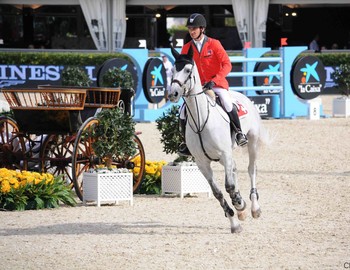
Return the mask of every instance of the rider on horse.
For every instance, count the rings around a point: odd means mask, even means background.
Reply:
[[[183,47],[181,53],[186,55],[191,45],[193,50],[193,58],[197,66],[203,87],[203,89],[212,89],[219,98],[223,108],[227,112],[236,133],[236,139],[237,145],[242,146],[247,145],[247,137],[242,132],[239,118],[236,106],[232,102],[229,93],[229,85],[226,79],[227,74],[231,71],[232,66],[229,58],[225,50],[219,41],[205,35],[206,21],[203,15],[195,13],[188,18],[187,23],[188,30],[192,40],[186,43]],[[186,117],[184,107],[183,105],[180,114],[180,125],[183,136],[185,138]],[[180,154],[185,155],[190,155],[190,153],[185,142],[180,144],[179,149]]]

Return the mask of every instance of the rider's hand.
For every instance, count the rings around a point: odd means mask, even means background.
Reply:
[[[215,84],[213,81],[210,81],[208,82],[203,85],[203,89],[212,89]]]

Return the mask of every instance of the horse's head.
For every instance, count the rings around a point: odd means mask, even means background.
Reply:
[[[171,102],[178,102],[181,97],[186,95],[191,89],[194,85],[192,81],[194,78],[193,73],[193,69],[195,65],[194,63],[192,46],[191,45],[187,54],[180,54],[171,46],[172,52],[175,59],[174,67],[170,90],[168,94],[168,97]]]

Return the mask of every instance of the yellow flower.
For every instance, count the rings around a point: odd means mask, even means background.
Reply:
[[[18,189],[20,185],[18,181],[17,182],[12,185],[12,186],[14,189]]]
[[[141,157],[139,156],[137,156],[130,161],[133,162],[136,164],[140,164],[141,162]]]
[[[34,178],[34,181],[33,181],[35,185],[40,183],[44,180],[42,180],[38,178]]]
[[[33,176],[27,175],[26,179],[28,183],[32,183],[36,180],[35,179]]]
[[[7,193],[11,190],[11,186],[9,182],[5,180],[6,181],[2,181],[1,190],[2,193]]]
[[[154,174],[155,173],[155,169],[151,166],[146,165],[145,168],[146,173],[149,174]]]
[[[24,186],[28,183],[26,182],[28,181],[24,180],[19,182],[20,184],[20,186]]]
[[[37,172],[31,172],[31,176],[35,178],[36,179],[40,179],[41,178],[41,174]]]
[[[140,167],[134,167],[133,172],[133,173],[138,175],[140,172]]]
[[[19,187],[19,182],[17,178],[13,177],[12,176],[9,180],[9,182],[12,186],[12,187],[16,189],[17,188]]]

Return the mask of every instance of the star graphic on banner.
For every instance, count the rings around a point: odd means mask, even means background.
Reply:
[[[311,65],[307,64],[306,65],[305,67],[300,69],[301,72],[306,73],[306,82],[308,82],[310,78],[310,76],[314,77],[316,81],[320,81],[319,77],[316,71],[316,68],[318,64],[318,61],[315,62],[315,63]]]
[[[154,66],[154,70],[152,71],[151,72],[151,73],[154,77],[154,85],[157,85],[157,81],[159,80],[161,84],[164,84],[162,75],[161,74],[161,69],[163,65],[164,64],[160,64],[158,67]]]
[[[276,64],[275,66],[271,65],[268,65],[268,68],[262,71],[267,72],[278,72],[280,67],[280,64]],[[268,83],[270,84],[272,81],[275,76],[276,78],[276,79],[280,80],[280,76],[276,75],[271,75],[270,74]]]

